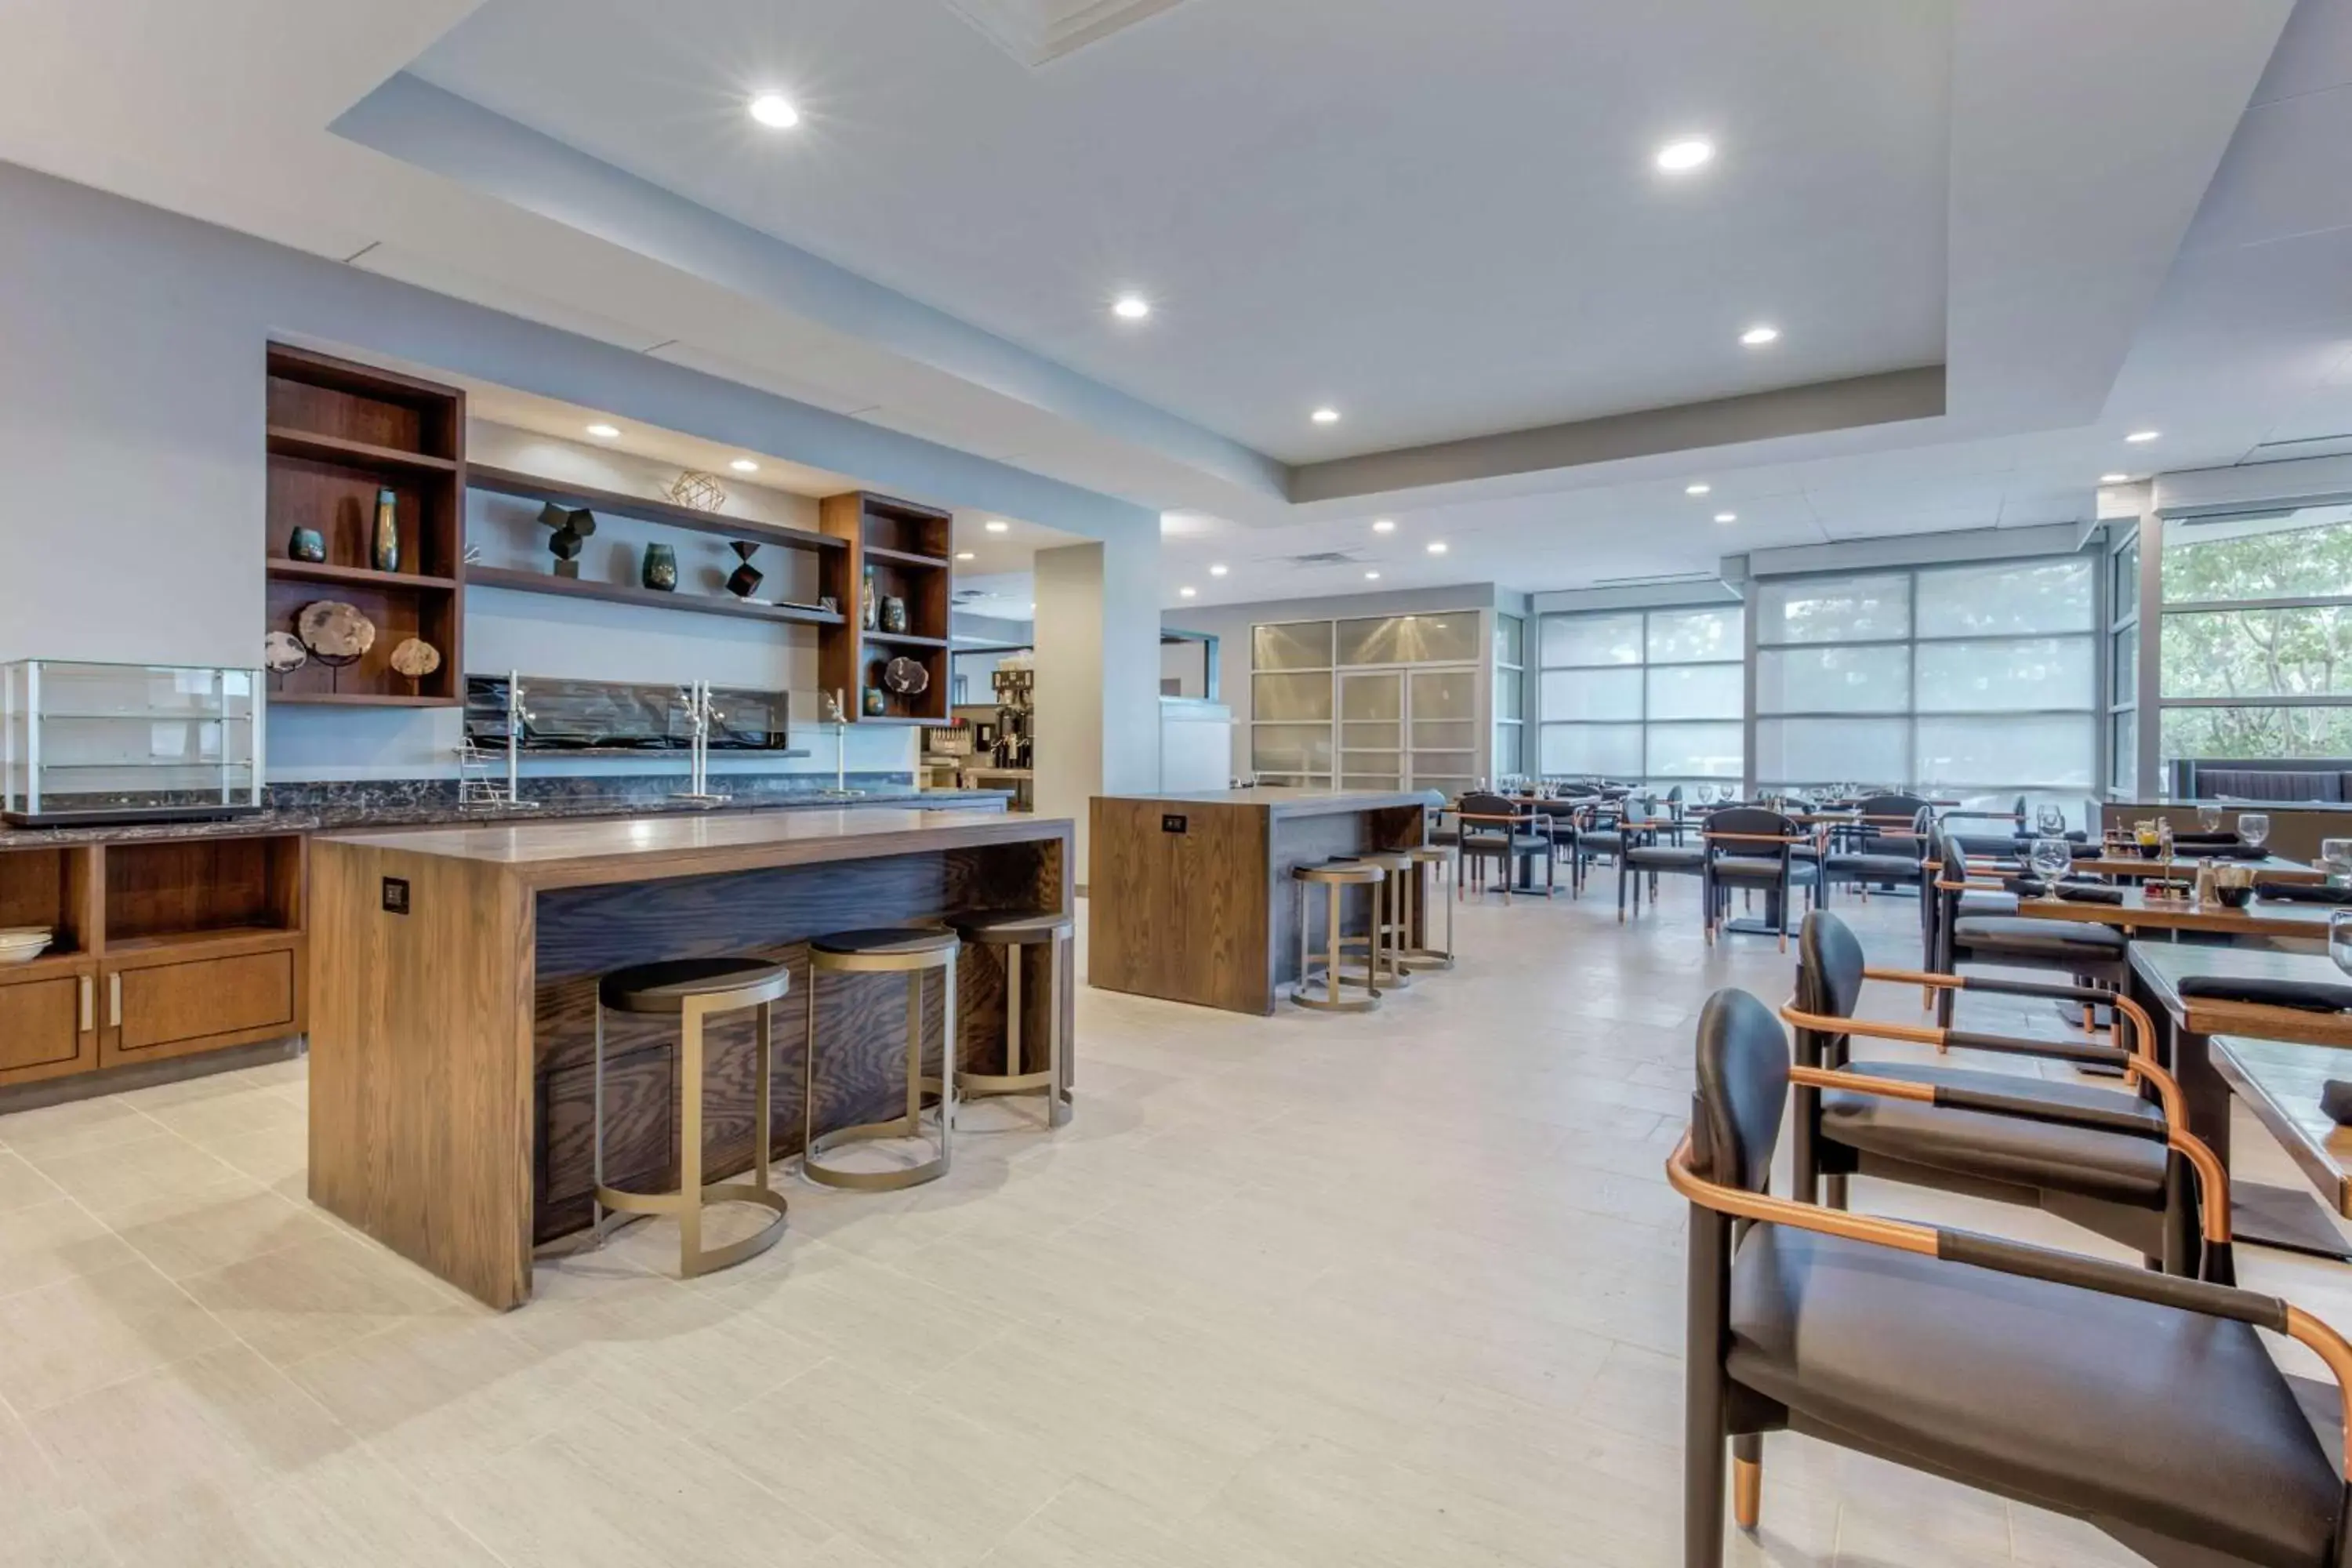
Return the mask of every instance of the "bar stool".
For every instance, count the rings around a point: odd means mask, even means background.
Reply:
[[[1408,940],[1416,914],[1426,923],[1428,868],[1436,867],[1441,878],[1454,854],[1452,846],[1429,845],[1412,847],[1402,852],[1413,865],[1403,883],[1407,905],[1400,929],[1399,942]],[[1408,970],[1447,970],[1454,967],[1454,899],[1443,896],[1443,886],[1439,901],[1444,910],[1445,941],[1442,950],[1424,946],[1402,947],[1400,955]],[[1425,943],[1428,935],[1424,928],[1423,939]]]
[[[789,992],[789,969],[782,963],[721,957],[678,960],[625,968],[602,977],[597,987],[593,1087],[593,1243],[603,1246],[607,1212],[676,1215],[680,1225],[680,1274],[688,1279],[738,1264],[766,1250],[781,1237],[786,1222],[787,1200],[769,1188],[772,1139],[773,1004]],[[654,1194],[615,1189],[605,1184],[604,1104],[605,1015],[607,1011],[677,1016],[681,1021],[678,1049],[679,1184],[673,1193]],[[711,1015],[758,1008],[753,1181],[702,1183],[706,1021]],[[744,1202],[772,1209],[774,1216],[751,1236],[712,1249],[700,1246],[703,1209],[716,1202]]]
[[[1402,957],[1407,931],[1402,914],[1408,883],[1415,873],[1415,865],[1405,851],[1367,850],[1337,858],[1337,863],[1370,865],[1381,870],[1382,880],[1375,894],[1373,919],[1365,938],[1346,938],[1342,946],[1365,946],[1375,991],[1408,989],[1412,984]]]
[[[935,1180],[950,1169],[954,1104],[954,1032],[957,1015],[955,965],[960,944],[954,931],[925,928],[879,928],[835,933],[811,940],[804,1079],[804,1177],[822,1185],[862,1191],[898,1190]],[[890,973],[907,974],[906,1099],[904,1114],[887,1121],[847,1126],[819,1135],[816,1131],[817,1078],[816,1002],[818,975],[824,973]],[[877,1172],[845,1172],[820,1163],[820,1157],[851,1142],[900,1138],[921,1139],[922,1097],[927,1089],[937,1093],[937,1154],[922,1163],[903,1169]],[[929,1079],[922,1073],[924,975],[932,970],[941,972],[944,986],[942,1077]]]
[[[1059,1004],[1059,977],[1065,973],[1074,926],[1070,916],[1045,911],[992,911],[949,918],[948,925],[965,943],[1003,948],[1006,973],[1006,1024],[1004,1071],[998,1075],[956,1070],[956,1089],[968,1100],[1042,1091],[1046,1100],[1048,1128],[1063,1126],[1071,1115],[1071,1096],[1062,1081],[1064,1053],[1062,1013]],[[1026,948],[1046,948],[1049,1005],[1045,1068],[1023,1073],[1023,968]]]
[[[1321,973],[1327,994],[1319,998],[1307,994],[1316,974],[1309,966],[1310,900],[1303,888],[1299,902],[1299,972],[1290,997],[1298,1005],[1327,1011],[1365,1012],[1379,1006],[1378,979],[1368,960],[1367,969],[1355,976],[1345,973],[1341,964],[1343,940],[1342,897],[1347,887],[1371,888],[1373,927],[1377,930],[1380,915],[1380,888],[1387,875],[1381,868],[1362,862],[1349,861],[1293,868],[1294,881],[1328,889],[1328,963]],[[1359,998],[1342,995],[1342,985],[1361,987],[1366,994]]]

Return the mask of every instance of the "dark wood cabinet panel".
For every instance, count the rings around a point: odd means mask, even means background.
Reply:
[[[295,1024],[297,994],[295,954],[289,946],[263,952],[110,970],[109,973],[109,1017],[117,1028],[115,1049],[125,1054],[152,1052],[166,1047],[210,1047],[226,1036],[251,1036],[257,1031],[290,1031]]]
[[[27,1081],[87,1069],[95,1052],[95,1033],[84,1029],[84,985],[90,978],[87,968],[60,973],[52,971],[41,979],[11,980],[0,970],[0,1084]]]

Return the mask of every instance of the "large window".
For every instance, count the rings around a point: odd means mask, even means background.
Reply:
[[[2090,557],[2066,557],[1761,582],[1757,590],[1756,775],[1759,786],[1898,785],[1973,802],[2025,793],[2079,796],[2093,786],[2102,696],[2098,688],[2097,565]]]
[[[1454,794],[1467,790],[1480,772],[1481,720],[1477,701],[1482,639],[1479,611],[1258,625],[1252,633],[1251,752],[1253,769],[1262,783],[1320,788],[1438,788]]]
[[[1541,772],[1547,775],[1593,775],[1659,785],[1740,779],[1743,761],[1743,611],[1738,605],[1547,616],[1540,625]]]
[[[2162,707],[2161,753],[2164,759],[2277,759],[2352,756],[2352,508],[2339,505],[2265,516],[2167,521],[2163,550]]]

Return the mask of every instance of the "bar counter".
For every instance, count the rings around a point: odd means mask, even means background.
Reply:
[[[990,812],[866,808],[687,818],[669,816],[339,835],[311,842],[310,1193],[313,1201],[494,1307],[530,1300],[533,1244],[585,1226],[590,1215],[593,1029],[596,977],[624,965],[724,953],[783,960],[793,968],[793,994],[779,1008],[773,1097],[776,1156],[800,1150],[808,938],[840,930],[931,921],[960,911],[1022,908],[1070,910],[1070,822]],[[876,975],[827,978],[818,1007],[820,1130],[880,1118],[903,1103],[904,982]],[[605,1114],[608,1181],[625,1189],[667,1190],[677,1181],[676,1019],[614,1016],[607,1020]],[[749,1166],[752,1151],[753,1016],[714,1022],[708,1037],[705,1180]],[[1001,955],[967,947],[958,967],[961,1052],[965,1066],[1001,1070],[1004,984]],[[1042,1041],[1052,1007],[1070,1020],[1072,976],[1050,994],[1039,970],[1024,983],[1026,1038]]]
[[[1091,803],[1087,980],[1097,987],[1248,1013],[1268,1014],[1298,971],[1298,890],[1291,868],[1367,849],[1410,847],[1423,843],[1426,795],[1412,791],[1324,791],[1263,787],[1223,791],[1095,797]],[[1349,897],[1351,931],[1363,929],[1360,897]]]

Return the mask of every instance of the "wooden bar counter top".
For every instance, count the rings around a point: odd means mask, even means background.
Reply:
[[[673,958],[736,955],[787,962],[793,989],[777,1011],[773,1110],[777,1158],[800,1150],[808,938],[861,927],[923,922],[979,910],[1070,910],[1070,822],[998,812],[869,807],[830,811],[584,820],[320,837],[311,845],[310,1189],[312,1200],[489,1304],[509,1308],[530,1300],[532,1247],[585,1226],[590,1215],[593,1008],[597,976],[620,967]],[[877,1118],[903,1101],[904,982],[892,975],[828,976],[815,1012],[821,1050],[819,1130]],[[676,1019],[614,1015],[606,1021],[606,1178],[622,1188],[666,1191],[677,1181]],[[706,1180],[750,1165],[753,1121],[754,1016],[713,1023],[706,1086]],[[965,1065],[1002,1071],[1004,953],[967,948],[959,964],[960,1051]],[[1052,1008],[1071,1018],[1073,976],[1047,988],[1041,966],[1024,977],[1026,1039],[1042,1041]]]
[[[1095,797],[1091,803],[1087,965],[1089,983],[1098,987],[1248,1013],[1269,1014],[1298,969],[1298,892],[1291,869],[1366,849],[1413,847],[1424,842],[1425,794],[1393,790],[1325,791],[1261,787],[1223,791]],[[1360,932],[1364,920],[1360,898],[1350,898],[1349,930]]]

